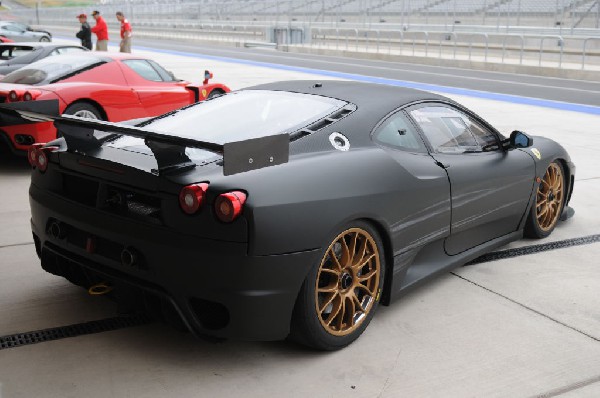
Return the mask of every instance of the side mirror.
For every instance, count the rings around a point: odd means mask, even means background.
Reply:
[[[205,70],[204,75],[204,79],[203,84],[207,84],[209,80],[213,78],[213,73],[208,70]]]
[[[529,147],[533,145],[533,139],[526,134],[520,131],[513,131],[510,136],[509,143],[510,141],[510,147],[517,148],[525,148]]]

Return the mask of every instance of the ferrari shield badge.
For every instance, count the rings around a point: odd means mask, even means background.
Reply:
[[[207,95],[207,91],[206,89],[202,89],[202,97],[206,97]]]
[[[532,153],[535,155],[538,160],[540,160],[541,159],[541,155],[540,151],[536,148],[531,148]]]

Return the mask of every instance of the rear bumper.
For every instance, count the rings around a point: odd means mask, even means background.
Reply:
[[[279,340],[288,336],[292,310],[303,280],[318,256],[318,250],[271,256],[248,256],[247,243],[213,241],[177,233],[162,226],[155,226],[121,218],[79,205],[32,186],[29,191],[32,214],[32,229],[43,268],[52,273],[66,277],[74,283],[88,288],[98,282],[109,282],[112,286],[115,299],[139,304],[153,302],[159,307],[168,307],[161,317],[169,321],[173,315],[195,334],[249,340]],[[121,252],[126,249],[137,254],[135,265],[126,265],[121,259]],[[61,227],[61,233],[51,233],[50,225],[57,221]]]
[[[14,152],[24,152],[34,143],[46,143],[55,139],[56,139],[56,129],[51,122],[42,122],[40,123],[36,123],[2,126],[0,128],[0,133],[4,136],[6,141],[10,144],[10,149]]]

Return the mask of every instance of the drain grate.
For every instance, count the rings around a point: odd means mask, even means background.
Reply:
[[[600,234],[596,234],[577,238],[563,240],[544,244],[534,245],[518,248],[510,249],[489,253],[481,256],[464,265],[471,265],[503,259],[537,253],[551,250],[583,245],[600,242]]]
[[[122,316],[76,324],[53,328],[4,336],[0,336],[0,350],[60,339],[121,329],[136,326],[147,324],[152,322],[151,318],[145,314],[138,314],[130,316]]]

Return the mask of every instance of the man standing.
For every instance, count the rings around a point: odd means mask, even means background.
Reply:
[[[88,23],[86,14],[81,14],[77,16],[81,25],[80,31],[76,33],[76,37],[81,40],[81,45],[86,48],[90,50],[92,49],[91,29]]]
[[[124,16],[123,12],[119,11],[115,13],[117,19],[121,24],[120,35],[121,39],[120,46],[120,52],[131,53],[131,41],[132,31],[131,26],[127,19]]]
[[[108,33],[108,29],[107,24],[103,17],[101,16],[99,11],[96,10],[91,13],[97,23],[91,30],[92,33],[96,34],[97,37],[96,48],[97,51],[107,51],[108,39],[109,41]]]

